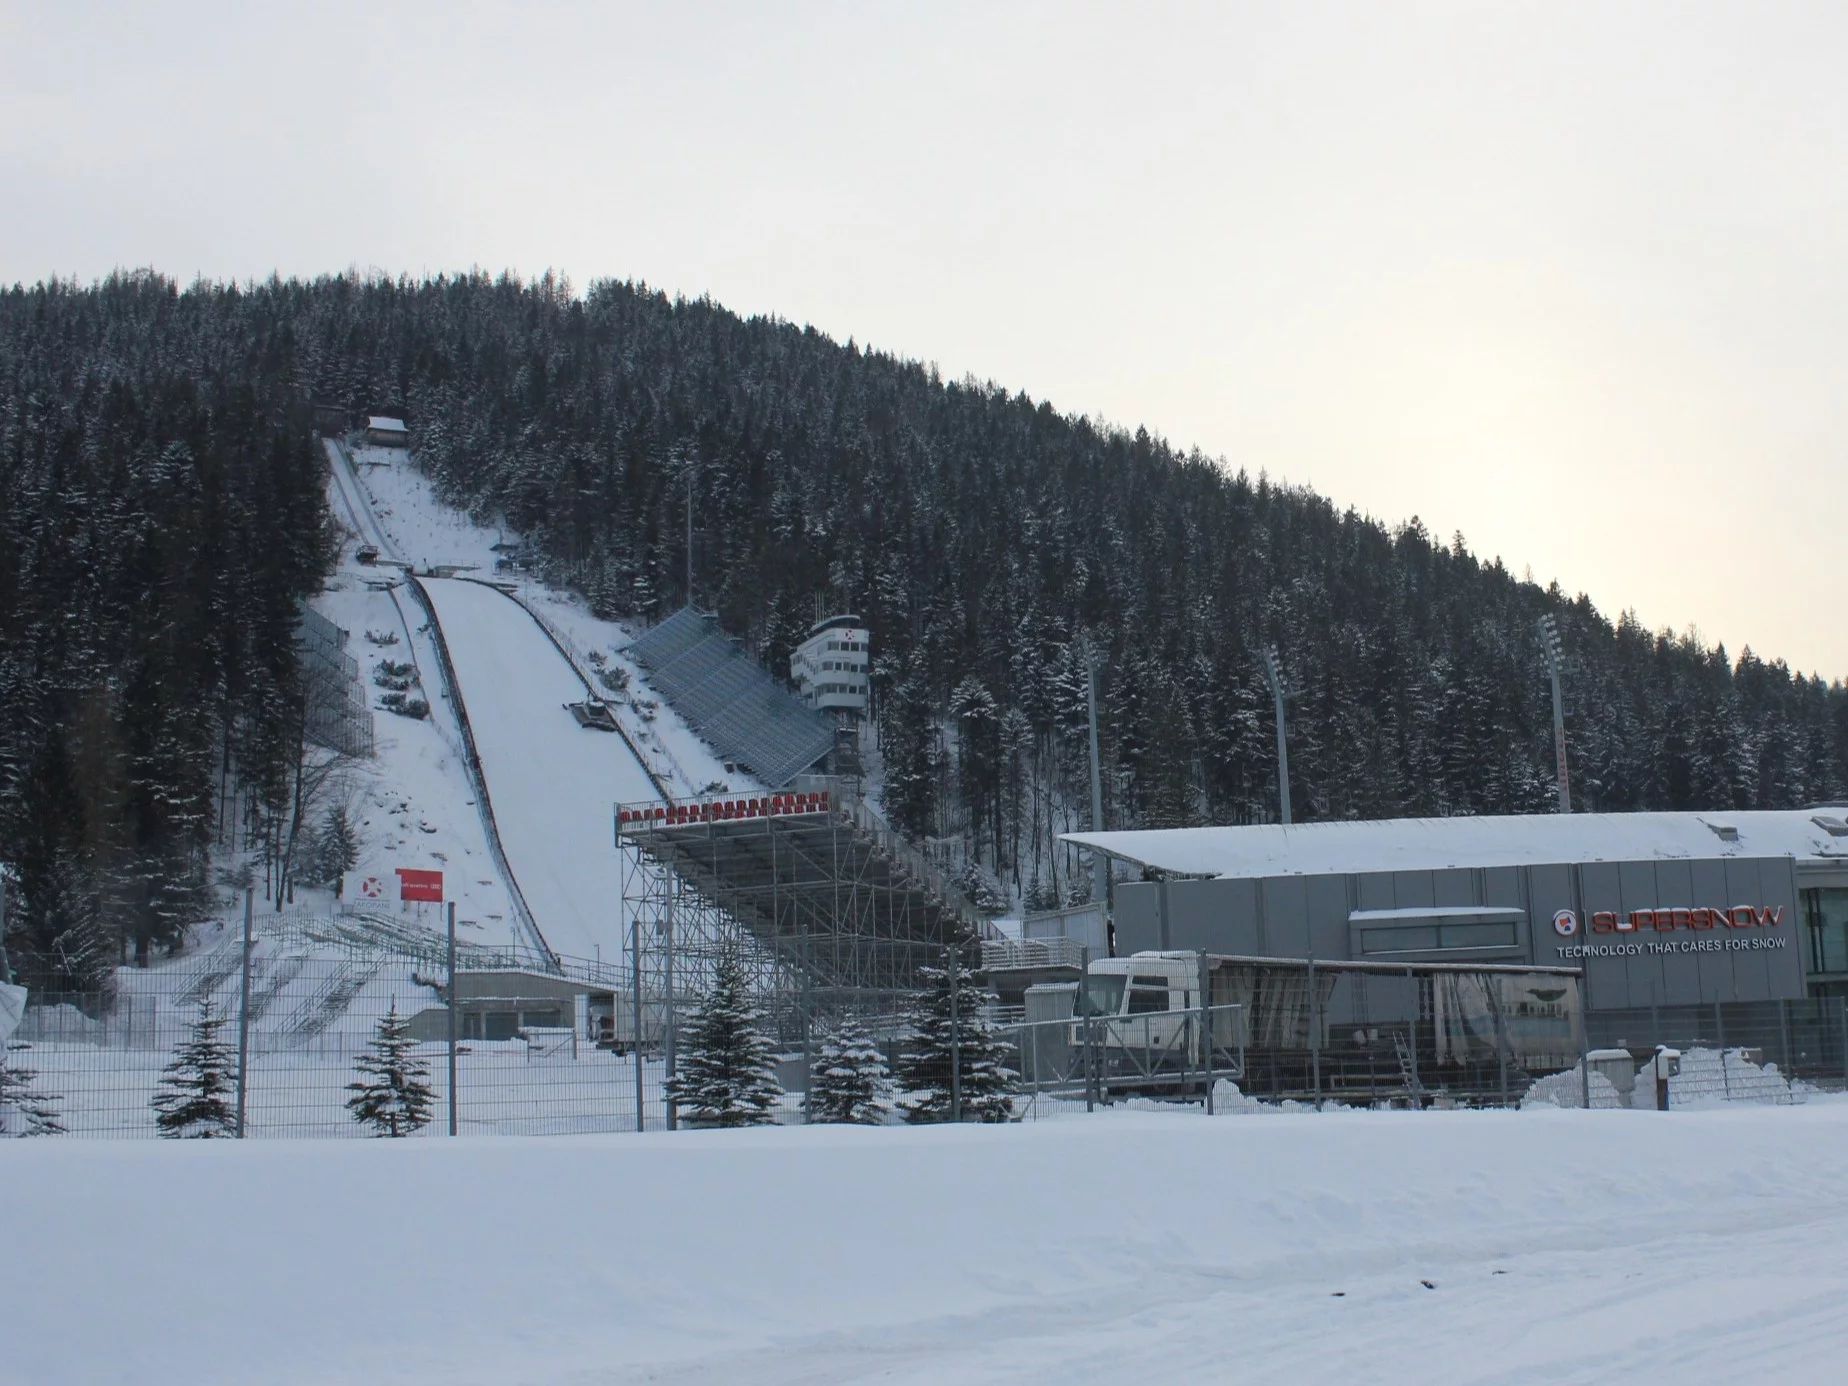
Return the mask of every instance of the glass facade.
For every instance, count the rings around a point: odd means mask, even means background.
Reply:
[[[1801,891],[1809,949],[1809,969],[1811,975],[1848,974],[1848,887],[1821,887]]]

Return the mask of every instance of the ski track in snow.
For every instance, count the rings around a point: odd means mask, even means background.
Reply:
[[[580,958],[619,958],[623,945],[621,864],[614,847],[614,804],[658,800],[647,775],[618,735],[583,729],[564,707],[587,696],[582,681],[532,617],[508,596],[488,586],[462,579],[421,579],[442,627],[479,755],[502,845],[517,883],[548,945],[557,953]]]
[[[627,1383],[1116,1383],[1165,1380],[1511,1386],[1545,1383],[1838,1383],[1848,1339],[1848,1190],[1841,1177],[1848,1101],[1693,1112],[1339,1113],[1207,1118],[1196,1113],[1115,1112],[1026,1126],[907,1129],[798,1128],[631,1136],[200,1145],[42,1140],[10,1149],[11,1187],[35,1192],[4,1211],[13,1256],[0,1259],[1,1383],[384,1384],[623,1386]]]

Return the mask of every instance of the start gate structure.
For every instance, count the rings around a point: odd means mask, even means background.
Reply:
[[[634,923],[636,988],[646,1030],[661,999],[673,997],[673,1010],[684,1010],[703,990],[713,962],[722,950],[734,951],[784,1042],[805,1039],[815,1017],[851,1011],[862,1016],[896,1011],[918,989],[920,967],[943,965],[946,948],[961,941],[996,937],[996,931],[947,877],[900,837],[848,782],[816,780],[827,788],[616,805],[615,840],[623,865],[624,915]]]

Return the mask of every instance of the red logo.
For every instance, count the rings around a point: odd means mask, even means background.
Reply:
[[[1579,930],[1579,922],[1575,913],[1569,909],[1562,909],[1556,913],[1553,919],[1553,926],[1556,933],[1562,937],[1571,937],[1577,934]]]
[[[385,885],[377,876],[369,876],[360,883],[359,894],[365,899],[383,899],[385,894]]]

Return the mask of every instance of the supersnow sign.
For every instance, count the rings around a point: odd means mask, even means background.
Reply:
[[[397,868],[396,873],[399,878],[401,902],[413,902],[442,903],[444,899],[442,871],[432,870]]]
[[[1595,912],[1591,917],[1591,931],[1596,934],[1636,932],[1650,930],[1661,932],[1690,929],[1703,930],[1724,927],[1735,929],[1776,926],[1782,923],[1784,912],[1782,907],[1756,907],[1741,905],[1729,909],[1711,908],[1662,908],[1638,910],[1625,914],[1608,911]]]
[[[1565,945],[1556,950],[1561,959],[1578,959],[1695,953],[1737,953],[1786,949],[1785,935],[1744,932],[1776,928],[1784,922],[1784,907],[1738,905],[1733,907],[1661,907],[1624,912],[1600,911],[1590,915],[1589,935],[1609,939],[1620,935],[1623,941],[1595,941]],[[1639,940],[1639,936],[1690,934],[1694,937],[1648,938]]]

